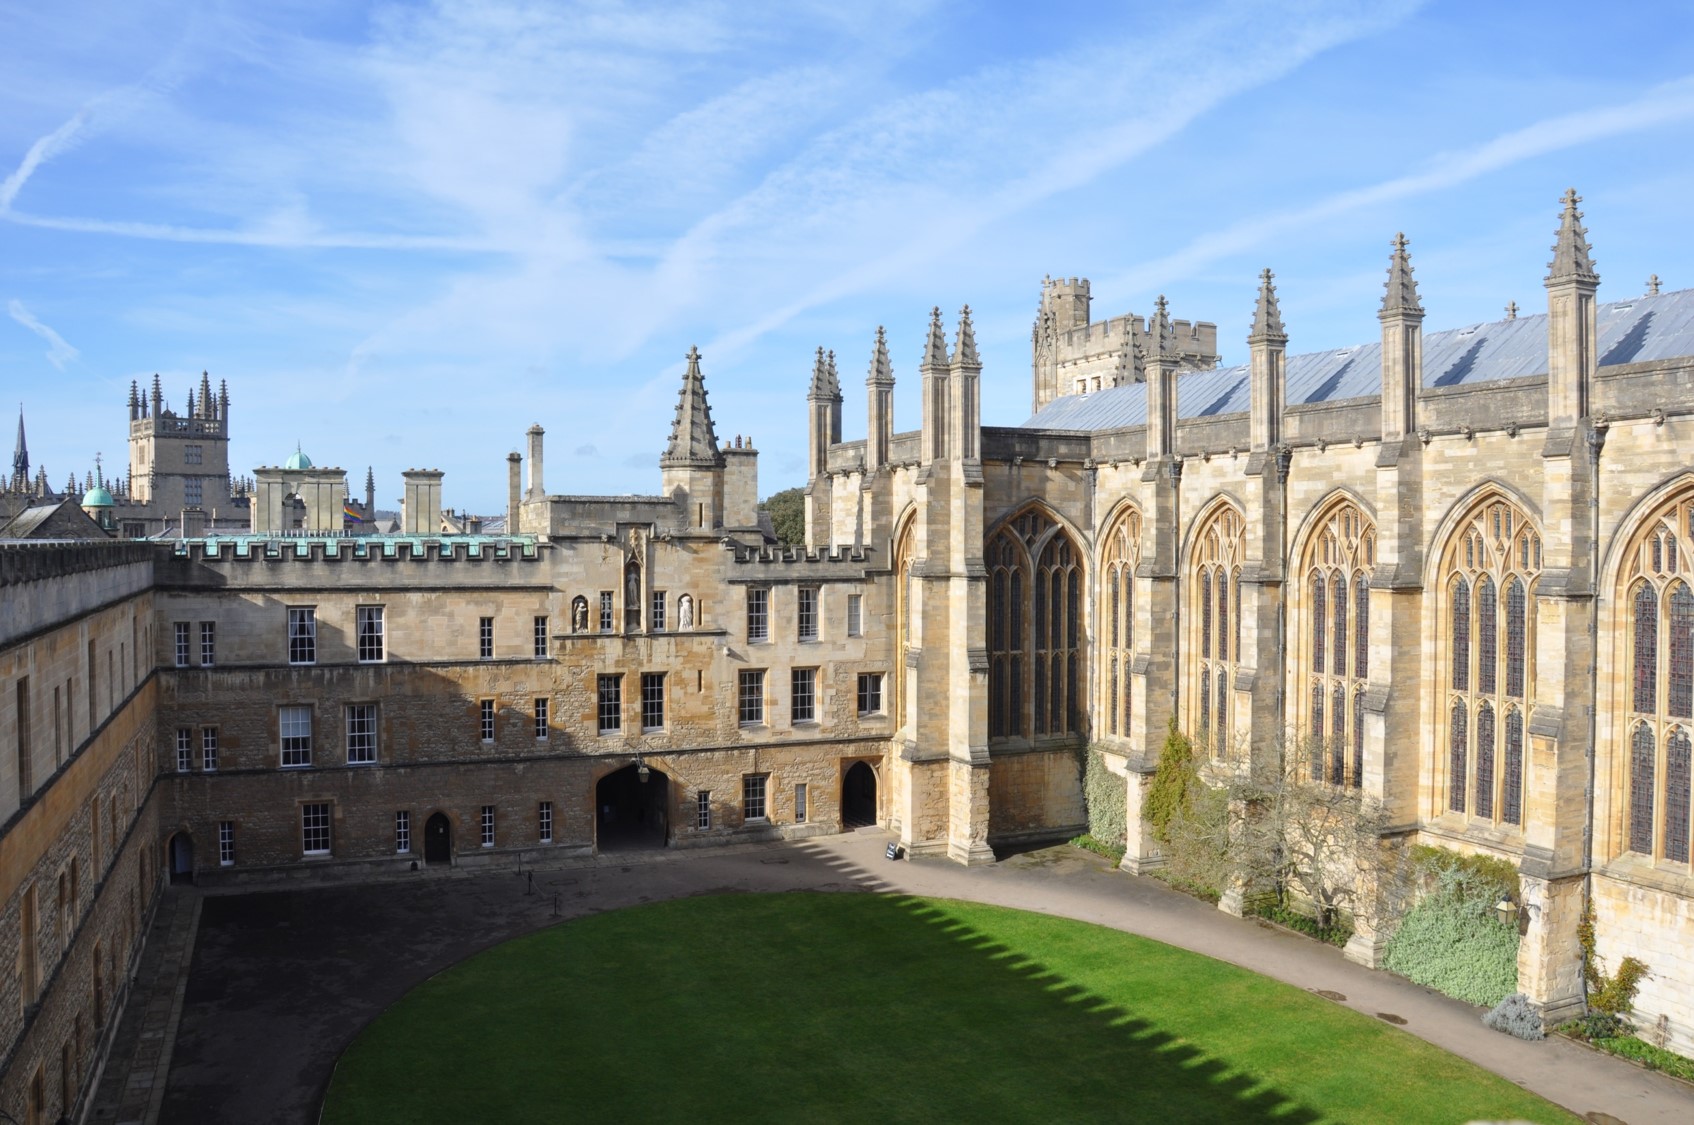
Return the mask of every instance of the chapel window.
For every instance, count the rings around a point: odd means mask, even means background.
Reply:
[[[989,713],[991,737],[1025,738],[1076,733],[1081,727],[1081,613],[1082,555],[1063,528],[1039,510],[1031,509],[1009,521],[990,540],[986,556],[989,584]]]
[[[1200,521],[1190,565],[1192,605],[1188,619],[1198,635],[1191,651],[1197,654],[1189,669],[1189,682],[1193,688],[1189,712],[1200,743],[1210,748],[1214,756],[1223,756],[1234,746],[1231,698],[1240,656],[1240,631],[1231,625],[1231,604],[1239,618],[1241,570],[1245,555],[1245,525],[1238,511],[1222,503]]]
[[[1108,735],[1127,737],[1131,731],[1131,669],[1134,646],[1134,574],[1140,554],[1141,514],[1130,507],[1114,521],[1104,538],[1102,557],[1102,610],[1107,619],[1105,630],[1104,690],[1100,694],[1106,709],[1104,728]]]
[[[1352,500],[1341,500],[1325,511],[1315,522],[1300,565],[1307,604],[1299,609],[1307,617],[1307,625],[1294,635],[1308,638],[1301,658],[1308,690],[1295,696],[1306,700],[1308,712],[1304,726],[1307,738],[1307,773],[1313,781],[1360,785],[1363,772],[1363,695],[1368,669],[1368,592],[1374,557],[1374,524]]]

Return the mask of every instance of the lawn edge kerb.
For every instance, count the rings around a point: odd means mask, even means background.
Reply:
[[[946,914],[971,913],[1007,916],[1011,926],[1056,922],[1074,930],[1074,935],[1060,934],[1053,950],[1025,949],[1024,956],[1038,960],[1053,956],[1062,962],[1068,954],[1058,952],[1080,935],[1094,930],[1105,940],[1158,949],[1163,955],[1205,966],[1204,975],[1224,974],[1217,984],[1282,989],[1290,996],[1308,996],[1314,1004],[1325,999],[1317,991],[1271,977],[1233,962],[1103,924],[968,899],[893,893],[825,891],[726,892],[657,901],[547,923],[530,931],[488,944],[422,978],[375,1014],[340,1046],[318,1097],[318,1121],[329,1120],[330,1094],[344,1074],[348,1052],[382,1019],[425,986],[491,952],[518,942],[542,942],[564,922],[591,924],[608,916],[673,910],[703,899],[782,900],[802,896],[818,900],[829,898],[872,898],[930,908]],[[1475,1096],[1493,1098],[1506,1093],[1526,1095],[1546,1110],[1528,1115],[1538,1120],[1577,1120],[1570,1111],[1515,1085],[1508,1079],[1404,1029],[1373,1018],[1369,1015],[1333,1001],[1319,1006],[1326,1012],[1347,1014],[1330,1016],[1343,1030],[1348,1026],[1391,1042],[1404,1043],[1412,1056],[1428,1051],[1443,1055],[1485,1080],[1482,1087],[1498,1083],[1496,1091]],[[1190,1035],[1186,1041],[1208,1058],[1241,1071],[1256,1073],[1294,1103],[1325,1100],[1311,1075],[1238,1054],[1239,1048]],[[1121,995],[1074,978],[1073,986],[1121,1009]],[[1310,1107],[1325,1114],[1338,1111],[1322,1104]],[[992,930],[981,936],[997,941]],[[1078,951],[1069,951],[1074,967]],[[1348,1102],[1334,1103],[1344,1112]],[[969,919],[956,919],[969,927]]]

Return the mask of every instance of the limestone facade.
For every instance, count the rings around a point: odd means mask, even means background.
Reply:
[[[541,426],[509,460],[506,535],[356,537],[308,530],[140,544],[0,548],[0,782],[1,941],[18,954],[0,1003],[0,1109],[53,1116],[75,1097],[154,889],[167,874],[206,883],[412,874],[414,866],[524,864],[634,844],[685,847],[885,825],[910,854],[992,863],[995,847],[1072,835],[1084,826],[1080,754],[1092,744],[1128,782],[1129,871],[1160,863],[1139,803],[1170,718],[1202,740],[1214,779],[1291,745],[1313,746],[1312,783],[1357,786],[1385,802],[1398,838],[1505,856],[1520,867],[1525,894],[1520,986],[1557,1019],[1582,1003],[1575,926],[1591,898],[1607,965],[1634,954],[1651,967],[1637,1010],[1676,1050],[1694,1051],[1688,735],[1694,714],[1694,350],[1681,335],[1694,290],[1601,303],[1573,196],[1560,217],[1547,314],[1427,334],[1405,240],[1395,242],[1376,343],[1291,355],[1269,271],[1259,280],[1247,365],[1217,367],[1215,341],[1155,311],[1111,330],[1128,341],[1129,378],[1062,384],[1036,342],[1034,416],[1020,427],[980,424],[981,365],[967,308],[950,337],[934,311],[921,358],[918,428],[894,428],[894,367],[879,331],[866,378],[867,437],[845,442],[836,356],[819,351],[808,390],[807,545],[778,547],[759,528],[756,449],[716,435],[697,352],[691,352],[654,496],[572,496],[545,490]],[[1042,316],[1066,314],[1065,363],[1093,363],[1083,282],[1047,285]],[[439,507],[440,474],[408,476],[408,509]],[[1348,955],[1373,963],[1383,938],[1366,910]]]

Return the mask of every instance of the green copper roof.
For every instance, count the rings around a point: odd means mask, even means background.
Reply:
[[[110,508],[115,506],[111,493],[103,486],[98,485],[85,494],[80,506],[85,509],[96,507]]]
[[[295,453],[291,454],[284,463],[283,468],[290,470],[300,470],[311,469],[313,465],[312,460],[297,447]]]

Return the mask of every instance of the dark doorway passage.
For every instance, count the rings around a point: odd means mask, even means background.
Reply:
[[[841,803],[843,827],[848,829],[875,825],[876,821],[877,798],[875,773],[866,762],[856,762],[848,770],[843,778]]]
[[[426,864],[443,864],[451,862],[452,849],[451,826],[448,816],[441,812],[436,812],[426,821],[424,833],[424,855]]]
[[[171,838],[169,845],[170,883],[193,883],[193,846],[191,837],[185,832],[179,832]]]
[[[669,781],[659,770],[632,764],[601,779],[596,787],[596,842],[599,851],[662,848],[668,845]]]

